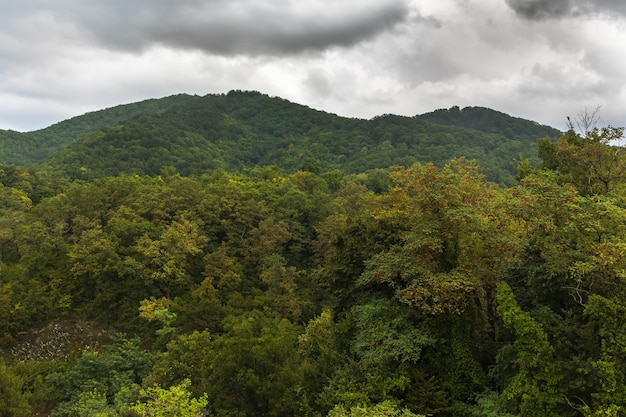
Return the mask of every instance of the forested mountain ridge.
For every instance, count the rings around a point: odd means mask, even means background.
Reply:
[[[369,121],[342,118],[254,93],[235,92],[208,103],[202,97],[181,97],[185,104],[130,118],[89,134],[62,152],[76,152],[77,162],[94,161],[128,148],[134,161],[159,148],[152,163],[161,170],[153,175],[106,173],[106,166],[77,166],[76,181],[31,167],[0,164],[0,416],[109,417],[422,417],[620,417],[626,410],[626,279],[626,152],[618,144],[623,128],[585,126],[581,133],[570,130],[555,140],[538,140],[538,167],[521,159],[514,187],[489,182],[473,160],[457,158],[438,166],[431,163],[349,172],[324,166],[330,159],[296,159],[303,169],[289,170],[262,162],[274,141],[305,149],[295,138],[309,137],[312,150],[319,143],[352,149],[336,123],[353,123],[345,132],[362,131],[362,143],[383,136],[388,151],[403,140],[409,150],[415,129],[443,129],[469,143],[491,137],[494,147],[504,136],[481,132],[488,124],[462,129],[389,114]],[[229,172],[222,168],[177,173],[176,165],[162,166],[169,154],[178,155],[182,132],[197,153],[205,148],[204,135],[223,138],[211,151],[224,164],[257,157],[258,166]]]
[[[442,109],[416,116],[421,119],[444,125],[450,125],[468,128],[491,133],[499,134],[511,139],[526,140],[533,137],[537,138],[548,137],[553,138],[559,136],[561,132],[551,127],[517,117],[513,117],[502,112],[482,107],[466,107],[462,109],[457,106],[454,106],[449,109]]]
[[[276,165],[290,173],[305,167],[327,171],[339,169],[350,174],[397,165],[409,166],[416,162],[433,162],[440,167],[455,156],[476,159],[491,181],[512,185],[516,167],[515,160],[522,154],[533,160],[536,153],[536,140],[543,136],[555,137],[559,134],[557,130],[518,119],[487,109],[458,111],[465,121],[461,123],[452,108],[448,117],[434,120],[428,115],[409,117],[386,115],[367,120],[341,117],[256,92],[232,91],[226,95],[189,96],[183,95],[122,106],[74,118],[38,132],[28,133],[4,132],[4,149],[10,149],[0,159],[10,163],[38,162],[41,166],[65,176],[86,179],[126,173],[157,175],[164,166],[170,166],[184,174],[218,168],[230,171],[256,166]],[[33,151],[16,157],[14,149],[23,141],[33,141]]]
[[[181,104],[191,97],[186,95],[177,95],[159,99],[150,99],[135,103],[127,104],[88,113],[65,120],[43,129],[30,132],[20,132],[9,130],[0,130],[0,163],[28,166],[42,160],[84,136],[92,132],[105,127],[118,124],[139,114],[158,112],[173,106]]]

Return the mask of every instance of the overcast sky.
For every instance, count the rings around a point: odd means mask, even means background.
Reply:
[[[451,106],[484,106],[565,130],[565,118],[601,106],[601,125],[626,126],[626,0],[30,0],[24,1],[0,0],[0,129],[35,130],[86,112],[126,103],[181,93],[198,94],[225,93],[232,89],[255,90],[344,116],[368,118],[385,113],[413,115]]]

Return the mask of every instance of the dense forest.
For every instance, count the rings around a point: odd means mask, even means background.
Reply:
[[[0,164],[0,416],[119,417],[368,416],[515,417],[616,417],[626,414],[626,237],[626,156],[619,144],[621,127],[571,129],[557,138],[536,136],[535,156],[519,157],[511,185],[491,179],[471,155],[456,155],[444,162],[411,161],[367,166],[361,171],[315,152],[282,167],[258,150],[271,151],[262,124],[283,105],[295,114],[264,128],[304,149],[315,149],[325,132],[322,122],[306,124],[307,117],[354,124],[354,129],[336,130],[325,146],[350,147],[350,133],[366,128],[376,132],[353,140],[358,143],[388,132],[392,149],[406,131],[421,139],[414,126],[475,138],[502,138],[507,116],[479,108],[442,110],[415,118],[384,116],[370,121],[346,120],[257,94],[236,93],[238,106],[224,97],[222,115],[194,128],[198,147],[188,165],[164,157],[133,172],[117,164],[124,142],[130,151],[192,131],[188,124],[209,114],[202,98],[177,98],[198,102],[199,117],[173,104],[88,133],[33,166]],[[212,149],[201,140],[201,129],[214,129],[225,138]],[[264,101],[266,113],[239,106],[243,100]],[[470,118],[469,114],[498,116],[501,126]],[[199,166],[205,152],[216,153],[217,166]],[[236,156],[234,143],[247,137],[251,145]],[[228,122],[244,130],[230,143]],[[516,123],[508,136],[521,143]],[[293,139],[308,135],[310,147]],[[301,122],[301,133],[288,133]]]
[[[555,129],[484,108],[449,109],[414,117],[386,115],[367,120],[340,117],[256,92],[233,91],[227,94],[200,96],[181,95],[116,107],[80,116],[39,131],[23,133],[0,130],[0,163],[37,166],[58,176],[87,180],[122,174],[158,175],[163,166],[171,166],[185,176],[211,169],[221,169],[231,172],[259,166],[280,166],[287,174],[314,167],[319,171],[338,169],[346,173],[354,174],[395,165],[409,166],[417,162],[442,166],[449,160],[460,157],[476,160],[489,180],[505,185],[514,185],[517,159],[522,154],[536,164],[536,139],[542,137],[557,138],[562,133]]]

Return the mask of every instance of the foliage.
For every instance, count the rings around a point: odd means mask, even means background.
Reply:
[[[393,304],[386,300],[375,299],[366,304],[353,307],[353,313],[357,334],[351,348],[362,361],[373,364],[379,364],[391,361],[404,362],[408,361],[417,363],[421,356],[422,348],[434,344],[434,340],[429,336],[425,330],[410,325],[415,319],[411,314],[410,310]]]
[[[608,194],[616,187],[624,183],[626,179],[625,173],[626,159],[622,147],[614,143],[622,138],[624,129],[609,126],[601,129],[596,127],[587,129],[581,133],[577,133],[572,128],[555,143],[545,139],[539,140],[539,155],[542,160],[542,166],[560,174],[563,182],[567,182],[575,185],[581,194],[586,195]]]
[[[493,184],[475,162],[464,158],[392,168],[395,153],[420,145],[433,125],[422,118],[386,116],[367,121],[347,120],[256,93],[235,92],[222,96],[180,98],[159,112],[138,114],[90,135],[94,150],[135,142],[138,155],[144,151],[140,142],[155,143],[154,175],[117,175],[102,177],[79,164],[71,169],[76,182],[31,168],[0,166],[0,305],[0,392],[0,414],[17,415],[132,417],[139,415],[290,416],[359,415],[506,416],[620,416],[626,407],[625,339],[626,195],[621,173],[622,151],[610,139],[622,131],[585,129],[585,133],[569,132],[555,142],[540,140],[542,168],[522,159],[518,185],[506,188]],[[191,142],[214,137],[215,165],[229,159],[238,170],[180,171],[176,162],[163,167],[169,143],[176,143],[182,130]],[[474,130],[446,130],[463,142],[487,133],[494,141],[505,117],[483,109],[449,110],[442,121]],[[541,129],[520,122],[507,136],[521,142]],[[121,330],[129,337],[110,337]],[[281,167],[263,164],[281,160]],[[175,128],[165,122],[182,120]]]
[[[207,169],[238,170],[245,167],[277,165],[289,172],[304,171],[319,173],[340,169],[346,172],[355,173],[398,165],[409,166],[417,162],[432,162],[441,167],[451,158],[465,157],[478,160],[491,181],[509,185],[514,184],[515,160],[521,153],[534,160],[535,139],[545,136],[555,137],[559,133],[554,129],[487,109],[476,108],[444,111],[413,117],[385,115],[369,120],[344,118],[254,92],[232,91],[224,95],[191,96],[181,95],[116,107],[80,116],[39,131],[24,133],[0,131],[0,161],[28,165],[38,163],[48,171],[61,173],[72,178],[89,179],[122,174],[158,175],[164,167],[172,167],[184,175]]]
[[[31,415],[31,409],[29,403],[29,395],[23,391],[24,381],[9,368],[6,365],[0,358],[0,416],[5,417],[19,417]]]
[[[302,384],[297,367],[298,363],[297,343],[300,329],[285,319],[280,319],[269,316],[258,311],[254,311],[243,315],[225,318],[225,334],[216,339],[212,346],[212,351],[209,357],[209,371],[205,376],[207,384],[204,388],[208,395],[209,403],[220,413],[232,413],[236,411],[250,415],[287,416],[298,413],[297,388]]]
[[[621,361],[622,354],[626,348],[626,327],[621,319],[626,312],[626,308],[622,297],[614,297],[607,298],[597,295],[592,295],[586,306],[585,313],[597,320],[599,327],[599,335],[602,339],[602,352],[600,357],[592,363],[597,373],[600,384],[600,389],[592,394],[593,403],[583,405],[582,410],[586,416],[620,415],[626,407],[626,369]]]
[[[9,163],[23,165],[31,165],[47,157],[53,153],[88,134],[105,127],[112,126],[141,114],[159,112],[176,105],[189,101],[191,97],[184,95],[177,95],[158,100],[147,100],[142,102],[129,104],[92,112],[63,121],[44,129],[25,133],[8,130],[0,130],[0,163]]]
[[[450,163],[440,170],[431,165],[423,166],[417,165],[408,170],[400,170],[392,175],[397,184],[374,216],[389,223],[399,225],[400,243],[366,261],[366,269],[360,280],[361,285],[386,285],[401,302],[415,306],[430,314],[464,311],[469,299],[475,296],[479,288],[491,286],[500,272],[516,263],[521,251],[521,246],[515,230],[506,220],[506,212],[499,207],[498,193],[484,182],[475,165],[459,160]]]
[[[58,404],[55,410],[55,415],[62,416],[72,416],[77,408],[84,407],[84,402],[106,398],[108,404],[113,405],[116,397],[134,386],[139,385],[151,369],[154,359],[153,354],[142,350],[137,346],[137,340],[128,340],[120,336],[116,342],[108,347],[105,352],[86,351],[64,372],[58,372],[48,375],[46,383],[51,389],[50,399]]]
[[[505,325],[511,329],[516,335],[515,346],[517,350],[517,363],[519,371],[502,393],[501,397],[505,403],[513,405],[513,410],[518,411],[521,416],[562,416],[564,406],[563,401],[561,364],[554,358],[554,350],[548,340],[548,336],[538,323],[534,321],[530,315],[520,309],[516,302],[509,286],[501,282],[498,286],[498,311]]]
[[[466,107],[462,109],[457,106],[454,106],[449,109],[441,109],[418,116],[419,118],[439,123],[445,125],[451,125],[460,126],[490,133],[499,133],[512,139],[521,140],[533,140],[544,137],[556,137],[562,134],[558,130],[519,118],[512,117],[500,112],[481,107]]]
[[[383,402],[370,407],[353,407],[349,409],[339,406],[332,410],[328,415],[328,417],[380,417],[384,416],[397,417],[418,417],[420,416],[406,409],[400,409],[391,403],[389,402]]]
[[[129,408],[142,417],[198,417],[203,415],[203,410],[207,404],[206,395],[199,398],[192,398],[188,389],[191,383],[190,380],[186,379],[178,385],[165,389],[156,386],[140,390],[140,396],[146,399],[139,402]]]

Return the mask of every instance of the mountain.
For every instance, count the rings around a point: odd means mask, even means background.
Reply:
[[[31,132],[20,132],[9,130],[0,130],[0,163],[22,165],[31,165],[40,161],[86,135],[90,133],[106,127],[118,124],[140,114],[151,113],[157,113],[171,107],[184,104],[191,97],[186,95],[177,95],[160,99],[151,99],[135,103],[127,104],[92,112],[63,121],[43,129]]]
[[[171,166],[183,175],[210,169],[238,170],[258,165],[276,165],[288,172],[306,168],[326,171],[340,169],[348,174],[397,165],[411,165],[417,162],[431,162],[441,165],[451,159],[462,156],[477,160],[491,181],[511,185],[516,171],[515,159],[521,154],[532,160],[536,152],[536,140],[542,136],[556,137],[561,133],[555,129],[488,109],[476,108],[441,110],[413,117],[385,115],[368,120],[342,117],[256,92],[232,91],[228,94],[200,96],[181,95],[116,107],[80,116],[39,131],[30,133],[0,132],[1,153],[0,162],[29,165],[35,163],[41,168],[74,178],[88,179],[125,173],[156,175],[165,167]]]
[[[458,106],[454,106],[449,109],[441,109],[428,113],[417,116],[421,119],[436,123],[443,125],[449,125],[478,130],[489,133],[500,134],[510,139],[526,141],[529,138],[554,137],[562,133],[551,127],[524,119],[510,116],[505,113],[482,107],[466,107],[461,110]]]

